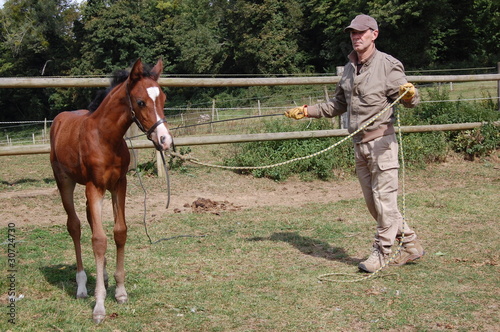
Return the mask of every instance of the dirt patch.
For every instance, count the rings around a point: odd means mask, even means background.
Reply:
[[[193,202],[190,206],[194,213],[206,213],[208,212],[214,214],[219,214],[223,211],[236,211],[241,210],[241,206],[236,206],[228,201],[224,201],[220,202],[218,201],[214,201],[210,199],[203,198],[199,198]]]
[[[202,167],[192,167],[189,173],[181,173],[172,172],[170,188],[171,192],[169,209],[164,208],[169,198],[164,180],[154,177],[142,178],[143,188],[136,177],[129,177],[126,211],[129,223],[143,220],[144,205],[146,209],[147,219],[160,217],[173,213],[208,213],[219,214],[257,207],[280,206],[303,206],[309,204],[335,202],[342,200],[362,199],[362,193],[356,177],[352,174],[343,175],[341,179],[329,181],[318,181],[304,182],[295,177],[283,182],[277,182],[267,179],[260,179],[223,170],[213,170]],[[0,191],[0,218],[2,226],[14,221],[19,226],[26,224],[48,225],[53,224],[65,225],[66,216],[55,185],[42,188],[23,187],[14,183]],[[434,189],[458,188],[465,186],[465,181],[474,181],[474,177],[480,177],[485,168],[497,173],[500,168],[499,158],[492,158],[487,166],[480,162],[467,162],[460,158],[451,158],[445,163],[430,166],[425,170],[408,172],[406,179],[406,193],[426,191],[431,195]],[[77,186],[75,193],[75,205],[80,218],[84,221],[86,204],[83,186]],[[112,220],[113,216],[109,194],[103,204],[103,219]],[[21,169],[18,175],[9,175],[11,182],[15,183],[25,175]],[[40,174],[41,179],[45,179],[49,176]]]

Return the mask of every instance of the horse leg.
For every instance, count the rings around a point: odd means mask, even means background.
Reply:
[[[85,298],[88,296],[86,287],[87,277],[83,267],[81,248],[81,223],[76,213],[74,206],[74,196],[73,196],[76,183],[68,178],[61,178],[60,176],[56,178],[63,205],[68,217],[67,220],[67,229],[73,241],[76,257],[77,270],[76,275],[77,289],[76,298]]]
[[[125,218],[125,207],[126,185],[126,178],[125,178],[119,182],[117,189],[112,192],[112,200],[115,223],[114,226],[114,238],[117,249],[116,262],[116,269],[114,277],[115,277],[116,285],[115,297],[118,303],[124,303],[129,299],[125,287],[125,272],[124,267],[125,245],[127,237],[127,228]]]
[[[93,312],[93,319],[95,323],[101,323],[105,318],[106,313],[105,311],[104,302],[106,295],[105,280],[104,276],[105,268],[105,254],[107,247],[107,238],[102,223],[102,207],[105,190],[97,188],[96,186],[89,182],[86,186],[87,208],[87,216],[92,232],[92,244],[96,266],[96,280],[95,295],[96,303]]]

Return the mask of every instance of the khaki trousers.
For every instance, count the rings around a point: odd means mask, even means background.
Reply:
[[[354,143],[356,171],[369,212],[377,222],[377,227],[375,237],[375,243],[383,253],[390,253],[396,237],[400,237],[404,229],[404,243],[416,240],[416,235],[403,219],[397,205],[398,187],[398,170],[399,166],[398,157],[398,144],[395,133],[390,135],[380,137],[365,143]]]

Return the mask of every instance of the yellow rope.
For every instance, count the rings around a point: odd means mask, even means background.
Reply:
[[[311,158],[317,156],[330,150],[341,144],[363,130],[391,108],[405,96],[409,89],[406,89],[396,100],[377,114],[369,121],[352,133],[341,140],[326,148],[310,155],[293,159],[279,163],[263,166],[248,167],[244,166],[226,166],[210,164],[201,162],[189,156],[182,155],[171,151],[171,156],[178,157],[183,160],[189,161],[195,164],[210,167],[234,170],[251,170],[272,168],[288,164],[294,162]],[[358,275],[339,273],[334,273],[324,274],[317,277],[320,281],[324,281],[344,283],[351,283],[363,281],[375,277],[396,258],[396,256],[400,253],[405,235],[404,232],[406,207],[405,192],[405,182],[404,178],[405,172],[405,167],[402,140],[401,126],[399,113],[397,113],[397,120],[398,134],[400,146],[400,155],[402,162],[402,210],[403,225],[402,226],[402,235],[395,253],[379,268],[375,271],[361,278],[349,279],[328,279],[332,276],[356,276]],[[379,277],[384,277],[394,275],[394,273],[381,276]]]
[[[298,161],[309,159],[324,153],[336,147],[357,134],[373,123],[377,119],[395,105],[405,95],[408,90],[407,90],[402,94],[392,103],[381,111],[376,115],[369,121],[352,133],[341,140],[328,147],[324,149],[307,156],[299,157],[286,161],[274,164],[262,166],[228,166],[218,165],[200,162],[195,158],[174,152],[170,152],[171,156],[180,158],[182,160],[189,161],[189,162],[203,166],[225,169],[234,170],[252,170],[272,168],[289,164]]]
[[[401,237],[397,249],[393,255],[379,268],[375,271],[371,273],[366,276],[359,278],[355,278],[356,274],[333,273],[325,274],[318,276],[318,280],[322,281],[344,283],[351,283],[358,282],[366,280],[377,277],[385,277],[395,275],[395,273],[392,273],[384,275],[379,275],[379,273],[393,261],[399,253],[400,253],[405,235],[404,231],[406,222],[405,223],[406,218],[405,179],[405,165],[403,149],[403,144],[401,128],[400,116],[398,112],[396,114],[398,131],[398,135],[400,147],[399,152],[400,152],[401,166],[402,192],[402,230]],[[349,276],[355,279],[330,279],[330,277],[335,276]],[[408,90],[406,90],[403,96]]]

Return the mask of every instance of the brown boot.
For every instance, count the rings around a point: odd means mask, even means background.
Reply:
[[[389,259],[389,254],[386,254],[382,253],[377,245],[374,245],[372,252],[368,259],[360,263],[359,264],[358,266],[360,270],[370,273],[372,273],[378,270],[383,266],[384,266]]]
[[[400,266],[405,264],[416,260],[422,257],[426,253],[418,240],[415,240],[407,243],[403,243],[399,253],[396,255],[395,259],[390,262],[389,265],[394,266]]]

